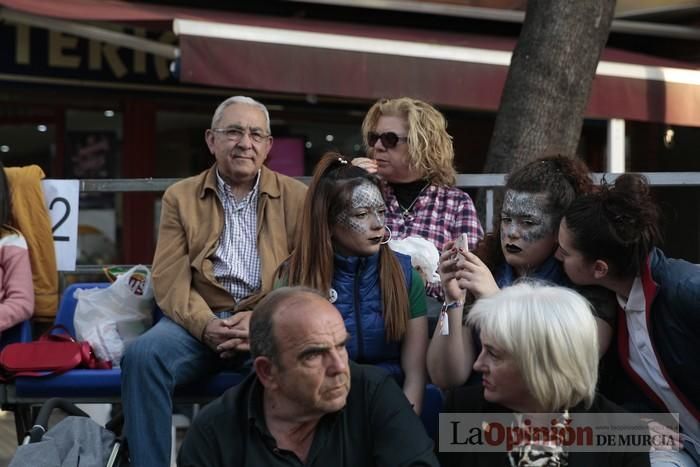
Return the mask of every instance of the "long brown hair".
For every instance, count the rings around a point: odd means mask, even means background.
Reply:
[[[295,247],[289,258],[278,270],[277,277],[286,278],[287,285],[310,287],[319,290],[325,295],[331,287],[334,267],[334,252],[331,231],[337,216],[350,202],[354,188],[364,183],[369,182],[380,188],[379,179],[362,168],[352,165],[339,153],[326,153],[315,167],[312,179],[307,192],[300,224],[295,241]],[[409,313],[409,302],[405,276],[397,259],[388,245],[380,245],[379,271],[383,314],[387,339],[391,341],[401,341],[406,331]]]

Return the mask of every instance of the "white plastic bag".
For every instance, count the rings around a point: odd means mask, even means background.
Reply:
[[[150,270],[146,266],[138,265],[119,275],[114,283],[106,288],[78,289],[74,295],[77,301],[74,319],[77,340],[87,340],[92,346],[94,351],[99,358],[111,361],[114,367],[118,367],[126,345],[152,325],[152,315],[155,304],[153,294]]]
[[[389,245],[392,250],[411,256],[412,267],[416,268],[426,283],[440,284],[440,277],[437,271],[439,264],[440,253],[432,242],[417,236],[411,236],[398,240],[390,240]]]

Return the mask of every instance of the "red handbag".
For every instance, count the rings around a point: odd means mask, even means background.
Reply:
[[[110,369],[112,364],[97,358],[88,342],[77,342],[63,325],[54,325],[36,341],[25,343],[15,343],[7,345],[0,354],[0,366],[3,371],[3,379],[9,379],[19,376],[26,376],[41,377],[59,374],[75,368]],[[59,333],[52,333],[56,330],[63,331]]]

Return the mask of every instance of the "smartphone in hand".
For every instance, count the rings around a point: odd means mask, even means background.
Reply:
[[[461,233],[457,238],[455,242],[455,248],[460,249],[465,252],[469,251],[468,242],[468,238],[466,233]],[[467,291],[463,289],[462,294],[460,299],[462,303],[466,300]],[[461,255],[459,253],[455,255],[455,260],[460,259]]]
[[[459,249],[457,250],[462,249],[464,252],[468,251],[468,238],[466,233],[461,233],[456,239],[454,244],[454,248]],[[452,259],[457,259],[458,255],[454,255],[456,256]]]

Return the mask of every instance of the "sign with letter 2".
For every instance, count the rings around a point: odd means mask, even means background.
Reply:
[[[47,179],[42,181],[42,186],[47,207],[51,221],[53,238],[56,252],[57,267],[58,271],[75,271],[77,254],[78,218],[79,188],[79,180],[67,180]]]

